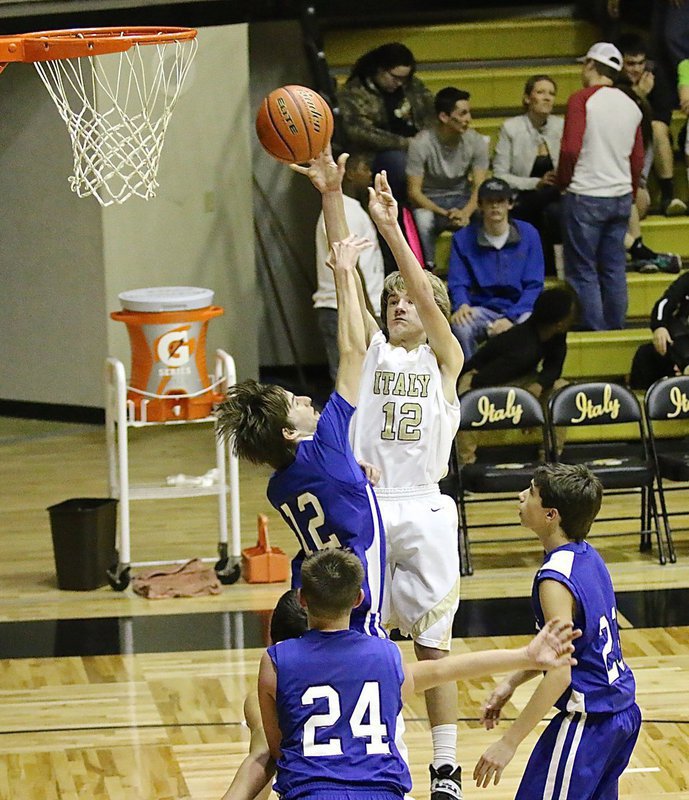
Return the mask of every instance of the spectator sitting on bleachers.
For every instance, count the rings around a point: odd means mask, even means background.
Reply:
[[[630,374],[630,386],[634,389],[647,389],[658,379],[686,373],[689,368],[689,273],[685,272],[672,283],[653,307],[650,319],[650,325],[653,335],[652,342],[640,346],[635,353]]]
[[[522,101],[525,108],[524,114],[506,120],[501,127],[493,159],[493,173],[495,177],[501,178],[517,191],[511,218],[527,221],[539,230],[542,240],[547,273],[556,274],[554,245],[561,243],[559,216],[560,191],[556,184],[556,174],[564,122],[563,118],[552,114],[557,88],[555,81],[547,74],[537,74],[526,80]]]
[[[674,2],[658,2],[653,4],[653,26],[656,32],[656,56],[668,72],[675,77],[680,109],[689,118],[689,4],[684,0],[674,0]],[[684,127],[684,145],[682,149],[684,154],[687,178],[689,181],[689,138],[686,134],[687,128],[686,123]]]
[[[575,293],[567,286],[549,288],[542,292],[536,300],[531,316],[524,322],[489,340],[466,362],[458,383],[458,396],[472,389],[505,385],[516,385],[524,387],[544,404],[551,393],[567,383],[561,377],[567,352],[566,336],[577,316],[577,301]],[[475,463],[478,433],[470,431],[460,431],[457,436],[458,452],[461,464]],[[564,442],[563,438],[558,444],[558,452],[562,449]]]
[[[543,251],[538,233],[534,227],[527,222],[509,219],[513,190],[504,180],[490,177],[482,183],[478,191],[480,218],[453,234],[447,280],[452,307],[451,326],[462,347],[466,359],[470,359],[483,339],[498,334],[525,320],[530,314],[536,299],[543,289],[544,279]]]
[[[687,205],[675,195],[673,177],[674,161],[669,129],[673,110],[676,100],[673,88],[669,83],[662,68],[662,62],[651,64],[647,59],[647,50],[643,38],[637,34],[629,33],[620,37],[619,48],[623,56],[623,71],[629,79],[635,92],[641,97],[647,100],[652,114],[652,158],[661,194],[660,213],[666,216],[680,216],[687,212]]]
[[[655,252],[644,243],[641,237],[640,220],[645,218],[650,205],[650,198],[646,185],[652,165],[656,173],[661,194],[659,211],[666,216],[678,216],[686,213],[687,205],[675,195],[673,174],[674,160],[669,127],[676,93],[666,77],[663,60],[653,64],[647,60],[645,43],[642,37],[633,33],[620,36],[620,50],[623,56],[623,73],[629,80],[635,93],[647,103],[651,124],[651,132],[644,131],[645,159],[639,186],[633,207],[624,244],[629,257],[628,270],[646,273],[657,272],[678,273],[681,265],[681,259],[676,254]]]
[[[338,97],[344,132],[350,152],[364,152],[369,156],[374,174],[385,168],[393,194],[398,201],[404,201],[406,192],[406,155],[411,138],[433,122],[433,95],[415,75],[416,64],[413,54],[404,44],[388,43],[371,50],[358,59]]]
[[[411,204],[427,268],[432,270],[435,265],[435,244],[438,233],[443,230],[456,229],[466,226],[477,207],[478,188],[487,175],[489,160],[488,144],[482,135],[470,128],[471,121],[470,96],[468,92],[452,87],[445,87],[435,95],[436,124],[418,133],[410,143],[407,160],[407,195]]]

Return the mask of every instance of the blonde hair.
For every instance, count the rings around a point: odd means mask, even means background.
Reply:
[[[396,271],[386,276],[381,295],[381,327],[386,337],[389,338],[389,332],[387,328],[386,316],[388,300],[390,296],[394,294],[398,295],[406,291],[404,280],[400,272]],[[424,272],[431,286],[436,304],[448,321],[451,315],[451,305],[447,289],[445,284],[440,278],[428,271]]]

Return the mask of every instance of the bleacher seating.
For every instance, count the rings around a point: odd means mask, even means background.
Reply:
[[[490,137],[493,149],[501,125],[506,117],[520,113],[523,85],[528,76],[541,72],[550,74],[559,84],[556,112],[562,113],[569,94],[580,87],[580,66],[575,62],[599,36],[597,30],[588,23],[571,19],[535,18],[520,18],[440,25],[329,30],[325,35],[326,56],[338,83],[344,82],[352,64],[359,55],[385,42],[399,41],[409,46],[418,61],[418,74],[433,91],[450,84],[470,91],[475,129]],[[652,305],[676,275],[628,273],[629,299],[628,328],[621,331],[571,333],[568,338],[568,354],[563,377],[576,381],[598,378],[621,378],[628,373],[633,355],[638,345],[649,340],[648,317]],[[677,253],[689,260],[689,216],[670,219],[652,215],[642,222],[642,233],[646,244],[656,251]],[[442,234],[438,241],[436,265],[447,264],[450,246],[450,234]],[[683,164],[678,157],[676,171],[678,195],[687,198],[687,182]],[[672,130],[676,136],[685,118],[678,110],[673,117]],[[587,438],[606,437],[606,430],[593,427],[586,431]]]

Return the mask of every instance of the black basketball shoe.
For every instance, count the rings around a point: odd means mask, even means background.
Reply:
[[[446,764],[440,766],[437,770],[430,764],[431,788],[430,796],[432,800],[463,800],[462,786],[461,781],[461,767],[457,766],[454,770],[450,764]]]

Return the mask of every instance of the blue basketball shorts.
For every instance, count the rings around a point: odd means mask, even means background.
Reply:
[[[361,790],[357,791],[345,790],[315,790],[311,793],[300,796],[300,800],[402,800],[403,795],[390,791]]]
[[[618,779],[628,764],[640,730],[641,714],[638,705],[634,704],[625,710],[610,714],[560,713],[555,716],[539,739],[530,757],[519,787],[515,800],[616,800],[618,796]]]

